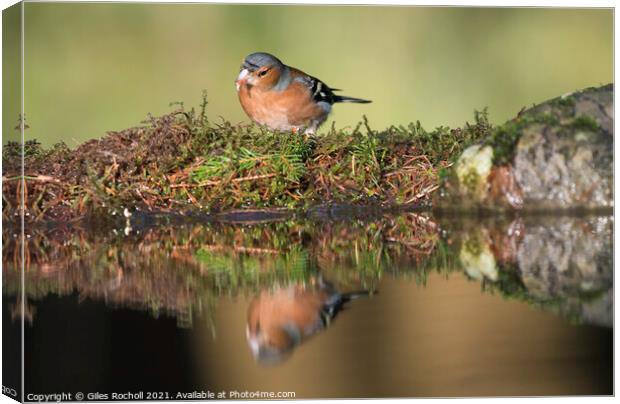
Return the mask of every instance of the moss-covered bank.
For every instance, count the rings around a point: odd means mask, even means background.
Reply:
[[[19,217],[18,198],[24,187],[27,220],[67,220],[94,213],[113,214],[136,209],[175,212],[204,211],[211,212],[242,208],[300,208],[329,203],[396,205],[423,203],[436,188],[441,171],[468,145],[486,135],[490,129],[486,114],[476,112],[474,122],[458,129],[440,127],[429,133],[418,122],[381,131],[373,130],[366,119],[354,128],[337,129],[333,127],[317,138],[270,131],[260,127],[210,120],[206,115],[207,97],[198,109],[180,109],[161,117],[151,117],[140,126],[108,134],[101,139],[91,140],[71,151],[62,143],[45,150],[35,141],[28,141],[24,146],[25,182],[20,181],[20,144],[7,144],[3,156],[3,217],[7,219]]]
[[[94,214],[129,214],[135,210],[176,213],[210,213],[241,209],[299,209],[339,203],[378,207],[428,204],[431,195],[443,185],[432,207],[453,210],[504,210],[610,209],[613,204],[613,89],[612,84],[561,96],[520,112],[515,118],[496,128],[490,126],[486,112],[475,112],[473,123],[457,129],[442,127],[427,132],[419,122],[380,131],[373,129],[365,118],[354,128],[332,128],[315,137],[271,131],[257,126],[210,120],[207,116],[206,96],[198,110],[181,108],[163,117],[151,117],[141,125],[86,142],[73,151],[60,143],[45,151],[34,139],[24,144],[25,178],[20,180],[21,144],[6,144],[3,155],[3,219],[19,218],[18,197],[24,192],[26,221],[74,219]]]

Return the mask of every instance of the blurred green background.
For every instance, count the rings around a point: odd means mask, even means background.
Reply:
[[[63,140],[72,148],[82,141],[140,123],[148,113],[161,114],[171,110],[168,103],[181,100],[187,106],[198,106],[202,88],[209,93],[208,113],[212,119],[220,116],[233,122],[248,121],[237,101],[234,83],[243,56],[254,51],[267,51],[335,87],[345,89],[342,94],[372,99],[372,105],[337,105],[331,117],[339,127],[355,124],[365,113],[375,129],[420,120],[427,129],[440,125],[458,126],[471,119],[473,110],[488,106],[492,122],[499,123],[515,115],[524,106],[587,86],[604,84],[613,81],[613,11],[609,9],[511,9],[350,6],[292,6],[173,4],[92,4],[25,3],[25,108],[28,125],[27,138],[38,138],[44,145]],[[3,133],[14,130],[19,110],[16,104],[4,105]],[[5,66],[20,61],[4,59]]]

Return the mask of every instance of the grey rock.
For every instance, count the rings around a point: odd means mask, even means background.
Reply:
[[[454,206],[455,201],[462,201],[467,208],[478,208],[496,210],[540,210],[575,209],[586,210],[609,209],[613,208],[613,84],[588,89],[559,97],[545,102],[521,113],[514,119],[497,128],[480,144],[466,149],[456,165],[454,172],[444,184],[436,207]],[[489,147],[493,149],[493,168],[474,178],[472,174],[482,171],[470,166],[472,162],[483,161],[476,156]]]

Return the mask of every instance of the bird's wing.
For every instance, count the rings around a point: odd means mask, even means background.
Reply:
[[[314,102],[326,102],[330,104],[330,105],[334,103],[336,97],[332,89],[320,80],[316,78],[306,74],[298,71],[293,80],[302,84],[307,87],[309,91]]]

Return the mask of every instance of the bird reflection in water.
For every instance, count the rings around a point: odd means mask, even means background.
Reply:
[[[252,300],[248,308],[246,331],[247,341],[254,357],[259,364],[270,365],[281,363],[290,356],[295,347],[310,337],[326,328],[342,309],[347,302],[370,295],[370,291],[359,291],[347,293],[340,293],[326,279],[319,275],[307,283],[297,283],[264,290]]]

